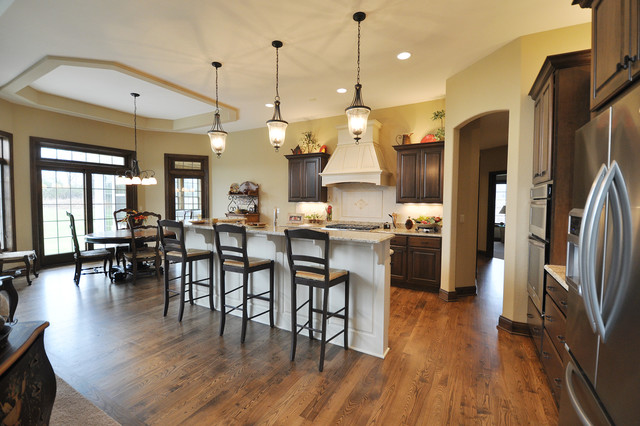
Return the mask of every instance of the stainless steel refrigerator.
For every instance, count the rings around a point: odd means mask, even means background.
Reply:
[[[637,87],[576,132],[573,203],[575,208],[582,209],[582,219],[577,237],[577,243],[569,243],[568,251],[567,278],[569,293],[566,338],[566,348],[570,355],[561,398],[560,424],[614,424],[619,425],[640,424],[640,87]]]

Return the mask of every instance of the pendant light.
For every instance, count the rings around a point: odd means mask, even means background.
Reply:
[[[360,139],[360,135],[366,133],[367,121],[371,109],[363,104],[361,92],[362,87],[360,83],[360,41],[361,35],[360,31],[361,23],[366,17],[365,12],[356,12],[353,16],[354,21],[358,22],[357,55],[357,81],[355,87],[355,91],[353,100],[350,106],[345,109],[348,120],[348,127],[350,132],[353,136],[357,145]]]
[[[282,119],[280,112],[279,81],[278,77],[279,71],[279,58],[278,49],[282,47],[283,43],[278,40],[274,40],[271,45],[276,48],[276,93],[274,103],[274,113],[272,119],[266,122],[268,127],[270,143],[274,147],[276,152],[277,152],[284,142],[286,129],[288,123]]]
[[[211,129],[207,132],[210,139],[211,149],[217,156],[218,159],[225,150],[226,142],[227,132],[222,129],[219,111],[218,98],[218,69],[223,65],[219,62],[213,61],[212,65],[215,69],[216,78],[215,82],[216,92],[216,110],[214,116],[214,120]]]
[[[127,170],[116,178],[116,183],[119,183],[127,185],[154,185],[158,183],[155,177],[155,172],[152,170],[146,170],[140,171],[139,164],[137,158],[137,99],[140,95],[137,93],[130,93],[134,100],[134,157],[133,157],[131,169]]]

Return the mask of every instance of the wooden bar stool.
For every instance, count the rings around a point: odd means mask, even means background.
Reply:
[[[224,331],[226,314],[236,310],[242,310],[242,323],[241,342],[244,343],[246,334],[247,321],[256,317],[268,313],[270,326],[274,327],[273,307],[274,299],[274,260],[248,257],[247,250],[246,227],[220,223],[214,224],[215,242],[220,263],[221,309],[222,314],[220,326],[220,335],[222,336]],[[258,294],[250,293],[248,286],[248,278],[250,273],[269,269],[269,290]],[[270,302],[267,310],[248,317],[248,302],[251,298]],[[242,274],[242,285],[227,291],[225,281],[225,272],[233,272]],[[226,295],[242,289],[242,303],[238,305],[226,305]],[[241,246],[221,245],[220,233],[225,233],[232,237],[240,237]]]
[[[288,261],[291,273],[291,301],[292,335],[291,362],[295,359],[297,336],[304,329],[309,330],[309,339],[314,339],[313,332],[321,333],[321,342],[319,372],[323,371],[326,343],[331,341],[342,333],[344,338],[344,350],[348,349],[349,284],[349,271],[329,268],[329,255],[330,245],[328,233],[307,229],[285,229]],[[292,242],[296,239],[301,240],[318,241],[323,243],[323,257],[293,253]],[[344,282],[345,286],[345,304],[343,308],[333,312],[328,311],[329,288]],[[327,320],[333,317],[343,319],[344,325],[343,329],[327,340],[326,331]],[[309,299],[301,305],[297,306],[297,285],[307,286],[309,290]],[[315,288],[323,290],[322,310],[314,307],[313,294]],[[297,323],[297,312],[301,309],[308,304],[308,321],[302,325]],[[313,328],[313,313],[321,314],[321,329]]]
[[[193,305],[195,300],[207,297],[209,298],[210,309],[214,311],[213,292],[213,252],[209,250],[195,249],[186,249],[183,223],[178,221],[168,220],[159,220],[158,223],[161,245],[164,261],[164,309],[163,316],[167,315],[170,297],[180,296],[179,321],[182,321],[186,299],[186,292],[190,293],[188,302]],[[193,263],[200,260],[207,260],[209,273],[208,277],[197,280],[193,280]],[[193,297],[193,284],[208,287],[208,294],[201,296]],[[180,275],[169,279],[170,263],[180,263],[181,266]],[[179,290],[169,289],[169,282],[180,279],[180,286]],[[165,228],[176,229],[176,238],[170,238],[165,235]],[[187,275],[189,278],[187,290],[186,279]],[[188,264],[188,275],[186,272],[187,262]]]

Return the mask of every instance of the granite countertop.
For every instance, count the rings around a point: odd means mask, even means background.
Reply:
[[[359,231],[355,231],[329,230],[328,232],[331,240],[342,241],[347,241],[367,243],[377,244],[393,238],[393,233]],[[251,226],[247,226],[247,234],[260,234],[284,236],[284,230],[290,228],[298,228],[301,226],[278,226],[274,228],[272,225],[268,225],[260,228],[252,228]],[[193,224],[188,222],[184,224],[186,228],[191,228],[212,230],[212,225],[208,224]],[[311,229],[319,229],[319,226],[310,226]]]
[[[411,229],[407,229],[404,225],[400,225],[396,228],[386,229],[378,229],[371,232],[387,233],[401,235],[420,236],[441,237],[441,231],[430,233],[418,232],[415,226]]]
[[[568,286],[566,282],[566,269],[565,265],[545,265],[544,268],[552,277],[556,279],[563,288],[568,291]]]

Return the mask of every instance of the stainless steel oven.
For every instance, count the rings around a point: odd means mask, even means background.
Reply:
[[[550,215],[551,193],[552,185],[548,183],[537,185],[531,189],[529,230],[530,234],[535,236],[540,239],[545,241],[549,241],[549,233],[548,222]]]
[[[540,312],[543,312],[544,280],[544,267],[546,260],[546,249],[547,243],[531,236],[529,238],[529,257],[527,285],[528,294]]]

